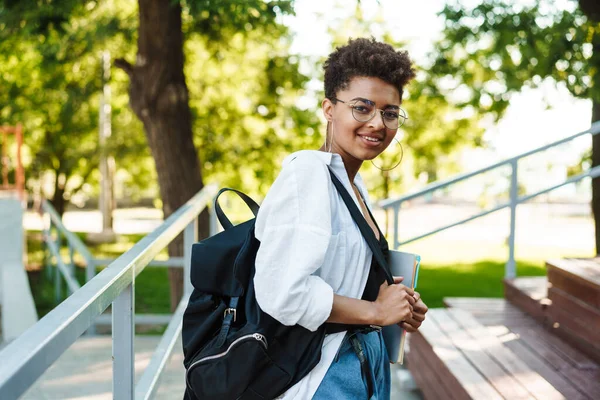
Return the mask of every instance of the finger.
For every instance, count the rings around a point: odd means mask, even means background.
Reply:
[[[418,322],[422,323],[425,319],[425,315],[417,312],[413,312],[413,319]]]
[[[413,306],[416,304],[416,303],[413,297],[411,296],[407,296],[406,298],[410,305]]]
[[[393,279],[395,284],[400,284],[404,279],[404,277],[400,276],[394,276]]]
[[[420,300],[421,296],[420,293],[415,291],[413,297],[414,297],[416,301]]]
[[[415,303],[415,308],[418,312],[422,314],[426,314],[428,310],[428,307],[421,301],[423,300],[419,300],[419,301]]]
[[[413,333],[417,331],[417,329],[416,329],[412,326],[406,322],[402,321],[404,322],[399,323],[399,326],[405,330],[405,331],[409,333]]]

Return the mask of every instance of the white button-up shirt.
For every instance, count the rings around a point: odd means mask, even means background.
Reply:
[[[372,252],[360,232],[332,181],[328,169],[328,165],[347,189],[360,211],[360,206],[351,185],[341,157],[337,154],[307,150],[293,153],[284,160],[282,169],[263,202],[256,220],[255,234],[261,243],[256,260],[256,272],[254,280],[257,301],[261,309],[285,325],[300,325],[314,332],[331,314],[334,293],[347,297],[360,298],[365,288],[372,257]],[[305,377],[284,394],[281,399],[311,399],[332,362],[343,339],[345,332],[326,335],[319,364]],[[354,181],[362,196],[368,202],[367,192],[361,177],[357,174]]]

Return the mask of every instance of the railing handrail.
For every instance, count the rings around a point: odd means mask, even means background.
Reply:
[[[51,221],[58,230],[59,232],[63,234],[71,246],[81,254],[85,258],[87,263],[93,260],[93,256],[80,238],[65,227],[59,214],[48,200],[44,199],[42,202],[42,210],[48,214]]]
[[[474,171],[458,175],[453,178],[446,180],[432,183],[415,192],[411,193],[392,199],[386,199],[379,202],[378,206],[384,209],[392,208],[400,204],[405,201],[412,199],[448,186],[455,183],[465,180],[469,178],[511,163],[534,154],[565,143],[587,134],[595,135],[600,133],[600,121],[596,121],[588,129],[568,137],[556,141],[523,153],[519,155],[493,164]]]
[[[159,252],[196,219],[216,193],[216,184],[206,186],[197,194],[153,231],[55,308],[33,326],[4,348],[0,353],[0,398],[16,398],[23,394],[34,381],[87,329],[94,323],[94,319],[99,315],[131,285],[134,279]]]

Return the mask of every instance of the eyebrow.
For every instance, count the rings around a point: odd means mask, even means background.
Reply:
[[[359,100],[363,101],[373,106],[377,105],[376,104],[374,101],[364,98],[360,97],[356,97],[352,99],[349,101],[354,101]],[[388,104],[384,106],[383,109],[391,109],[389,108],[395,109],[399,109],[400,107],[396,105],[390,104]]]

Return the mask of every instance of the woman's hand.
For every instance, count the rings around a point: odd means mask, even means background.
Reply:
[[[425,315],[429,309],[426,305],[422,300],[418,292],[414,292],[414,299],[416,300],[413,305],[413,309],[412,318],[411,318],[398,324],[408,332],[412,333],[417,331],[417,330],[425,319]]]
[[[394,285],[389,285],[385,281],[380,287],[378,296],[373,304],[375,309],[375,324],[381,326],[386,326],[399,323],[402,321],[408,321],[413,319],[413,306],[416,302],[413,290],[401,284],[403,277],[394,277]]]

